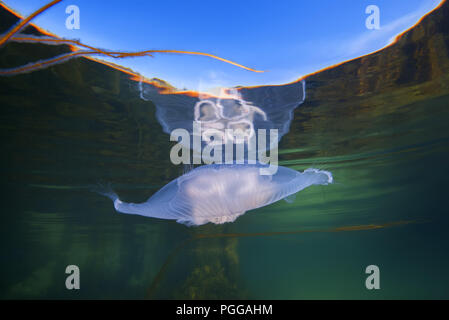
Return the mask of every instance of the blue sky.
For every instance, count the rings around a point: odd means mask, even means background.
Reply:
[[[170,0],[161,1],[145,0],[64,0],[32,21],[39,26],[61,37],[72,39],[80,39],[83,43],[112,50],[133,51],[153,49],[171,49],[208,52],[256,69],[269,71],[265,73],[253,73],[207,57],[166,54],[158,54],[153,58],[148,57],[114,60],[113,62],[129,67],[149,78],[155,77],[163,79],[179,88],[186,88],[194,90],[206,90],[211,87],[224,86],[272,84],[286,83],[330,65],[375,51],[385,46],[394,36],[415,24],[421,17],[439,4],[441,0],[315,0],[230,0],[224,1],[210,0],[206,1],[192,0],[188,1]],[[6,0],[2,2],[24,15],[28,15],[48,2],[48,0]],[[80,30],[68,30],[65,26],[66,15],[65,10],[68,5],[77,5],[80,10]],[[365,8],[369,5],[377,5],[380,10],[380,30],[368,30],[365,25],[366,15]]]

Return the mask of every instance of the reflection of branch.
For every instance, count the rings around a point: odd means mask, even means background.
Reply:
[[[4,37],[0,39],[0,46],[1,46],[7,42],[13,35],[17,33],[23,28],[35,17],[54,5],[62,1],[63,0],[54,0],[42,7],[33,13],[25,19],[24,19],[9,31]]]
[[[98,54],[98,51],[76,51],[58,56],[47,60],[43,60],[15,68],[7,69],[0,69],[0,75],[2,76],[15,75],[30,72],[48,67],[56,64],[61,63],[81,55]]]
[[[232,61],[212,54],[192,51],[174,50],[149,50],[137,52],[114,52],[97,48],[84,44],[77,40],[61,39],[50,37],[39,37],[28,35],[23,35],[13,36],[17,33],[30,22],[30,20],[62,0],[55,0],[33,13],[10,30],[4,37],[0,39],[0,46],[4,44],[9,40],[17,42],[54,44],[72,44],[71,49],[76,52],[66,54],[46,60],[43,60],[23,66],[4,70],[0,70],[0,75],[14,75],[41,69],[55,64],[60,63],[79,56],[95,54],[107,56],[113,58],[140,57],[151,56],[155,53],[169,53],[206,56],[253,72],[265,72],[263,71],[253,69]],[[82,51],[77,47],[83,47],[92,51]]]
[[[354,231],[358,231],[371,230],[391,227],[415,223],[419,223],[418,221],[408,220],[404,220],[406,221],[401,221],[379,224],[358,225],[352,226],[347,226],[331,228],[323,229],[306,229],[290,231],[269,232],[251,233],[233,233],[211,234],[198,234],[193,238],[198,239],[221,238],[231,238],[250,237],[269,236],[284,235],[288,235],[306,233],[319,233],[328,232],[332,233],[337,232]]]
[[[117,57],[110,53],[102,50],[88,45],[86,45],[77,40],[65,39],[61,39],[49,37],[41,37],[30,35],[26,35],[22,34],[22,35],[15,36],[11,38],[11,41],[17,42],[28,43],[34,43],[38,42],[53,45],[70,44],[86,48],[94,51],[98,51],[102,54],[112,57]],[[77,47],[72,49],[77,50]]]

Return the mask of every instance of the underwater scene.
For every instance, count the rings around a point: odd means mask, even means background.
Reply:
[[[84,35],[77,37],[57,36],[30,20],[60,10],[62,25],[71,12],[75,30],[77,11],[81,18],[81,30],[90,23],[86,1],[0,1],[0,133],[2,142],[0,299],[445,299],[449,296],[449,1],[439,1],[387,45],[376,48],[297,75],[288,63],[270,73],[268,59],[251,60],[249,54],[258,55],[259,49],[238,56],[216,47],[212,52],[184,34],[194,45],[185,48],[168,43],[160,50],[157,43],[134,50],[114,50],[109,38],[96,41]],[[195,61],[205,61],[226,69],[225,81],[196,83],[203,67]],[[154,66],[160,62],[161,73],[139,73],[139,59],[149,59]],[[361,27],[370,13],[364,11],[369,2],[361,1]],[[292,50],[285,59],[301,60],[301,54]],[[183,29],[179,26],[153,31],[161,34]],[[163,66],[171,61],[178,63],[164,74]],[[226,42],[233,38],[232,33],[216,35]],[[283,12],[288,11],[288,2],[282,4]],[[266,50],[277,51],[266,42]],[[154,29],[163,25],[153,21]],[[218,71],[213,79],[221,79]]]

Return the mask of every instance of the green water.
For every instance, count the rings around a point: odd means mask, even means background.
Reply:
[[[1,271],[0,298],[121,298],[249,298],[272,299],[349,298],[448,298],[449,282],[447,184],[449,169],[448,96],[433,97],[402,105],[375,102],[378,97],[364,99],[364,112],[353,113],[342,107],[304,105],[297,109],[290,130],[280,143],[280,164],[298,170],[313,167],[332,171],[335,184],[311,187],[299,193],[294,203],[281,202],[248,212],[231,224],[188,227],[173,222],[115,213],[110,200],[89,191],[90,186],[101,180],[111,182],[125,201],[142,202],[166,183],[182,174],[183,168],[172,165],[168,157],[171,144],[155,118],[153,104],[139,99],[136,84],[114,71],[109,74],[91,62],[74,62],[19,77],[1,79],[2,126],[2,160]],[[81,289],[69,291],[65,287],[65,267],[76,264],[81,270]],[[365,267],[372,264],[379,266],[381,274],[381,290],[365,289]],[[101,81],[100,74],[109,81]]]
[[[14,77],[0,77],[1,200],[0,249],[0,299],[105,299],[170,299],[175,298],[198,299],[248,298],[261,299],[406,299],[449,299],[449,214],[448,210],[449,144],[449,78],[433,66],[434,76],[414,84],[413,73],[406,73],[395,86],[369,94],[350,95],[343,89],[337,98],[328,92],[347,77],[354,76],[337,69],[334,83],[306,80],[308,99],[295,110],[289,133],[281,139],[279,153],[280,164],[298,170],[313,167],[332,171],[335,183],[327,186],[314,186],[299,192],[294,203],[280,202],[246,213],[231,224],[188,227],[174,222],[116,213],[109,199],[88,190],[100,181],[111,182],[123,201],[140,202],[183,173],[184,168],[170,163],[169,154],[172,144],[155,117],[155,105],[139,98],[138,84],[119,72],[84,58],[39,71]],[[65,52],[63,48],[14,43],[0,49],[0,69]],[[380,290],[367,290],[365,269],[369,264],[380,267]],[[80,290],[66,290],[67,265],[77,265],[80,269]],[[388,78],[390,70],[377,70],[374,65],[370,80],[355,78],[355,82]],[[437,51],[440,65],[444,65],[443,51]]]

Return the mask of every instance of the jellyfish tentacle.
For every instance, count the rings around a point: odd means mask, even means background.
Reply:
[[[112,183],[102,183],[100,182],[96,185],[91,187],[89,191],[94,192],[107,197],[111,199],[114,203],[115,201],[115,200],[119,198],[117,194],[113,191],[111,184]]]

